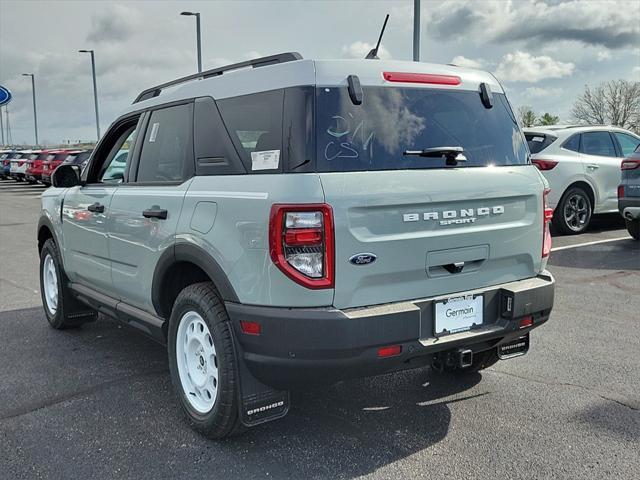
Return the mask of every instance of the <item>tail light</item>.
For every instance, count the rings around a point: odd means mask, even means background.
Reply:
[[[624,159],[621,163],[621,170],[632,170],[638,168],[640,168],[640,160],[630,159]]]
[[[531,159],[532,163],[536,165],[536,166],[539,170],[544,171],[552,170],[558,163],[557,161],[549,160],[535,159]]]
[[[624,198],[625,193],[624,190],[624,185],[619,185],[617,189],[617,195],[618,199]]]
[[[271,258],[275,265],[286,275],[297,283],[307,288],[314,289],[334,288],[334,238],[333,215],[331,207],[326,204],[308,204],[292,205],[274,204],[271,209],[269,231],[269,246]]]
[[[550,223],[553,218],[553,209],[548,206],[547,198],[549,193],[551,190],[547,188],[543,193],[543,237],[542,258],[548,257],[551,250],[552,244],[552,240],[550,230]]]
[[[459,85],[461,82],[461,78],[457,76],[418,73],[398,72],[383,72],[383,77],[386,81],[391,82],[414,83],[447,85]]]

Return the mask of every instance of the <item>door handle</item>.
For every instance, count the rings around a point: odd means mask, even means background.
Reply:
[[[87,208],[88,211],[96,213],[104,213],[105,208],[104,205],[101,204],[97,202],[96,203],[89,205]]]
[[[167,210],[163,209],[156,208],[153,208],[145,210],[142,213],[145,218],[151,218],[166,219],[168,214]]]
[[[593,170],[595,170],[599,169],[599,166],[595,164],[590,164],[586,166],[588,167],[586,168]]]

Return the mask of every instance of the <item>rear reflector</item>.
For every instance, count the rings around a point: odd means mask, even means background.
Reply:
[[[543,237],[542,258],[548,257],[552,247],[552,239],[550,231],[550,222],[552,221],[553,217],[554,210],[548,206],[547,199],[548,194],[550,193],[550,189],[545,189],[543,193]]]
[[[533,317],[531,316],[527,316],[529,317],[522,318],[519,323],[519,328],[521,329],[529,327],[533,325]]]
[[[248,321],[240,321],[240,324],[242,332],[249,335],[260,335],[261,331],[261,326],[258,322]]]
[[[552,170],[558,163],[557,161],[547,160],[535,159],[531,159],[532,163],[536,165],[536,166],[539,170],[544,171]]]
[[[638,168],[640,168],[640,160],[636,160],[626,159],[621,162],[621,170],[632,170]]]
[[[379,358],[384,358],[389,357],[396,356],[400,354],[402,350],[402,346],[400,345],[394,345],[390,346],[380,347],[378,350],[378,354],[377,354]]]
[[[619,199],[624,198],[625,193],[624,192],[624,185],[619,185],[617,189],[617,196]]]
[[[383,72],[383,76],[385,80],[391,82],[414,83],[429,84],[452,85],[460,85],[461,81],[460,77],[456,76],[431,74],[398,72]]]

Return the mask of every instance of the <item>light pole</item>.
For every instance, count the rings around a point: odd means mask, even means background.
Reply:
[[[35,83],[34,74],[30,73],[26,73],[21,75],[31,77],[32,88],[33,108],[34,117],[35,137],[35,143],[36,147],[39,143],[38,136],[37,113],[36,102]]]
[[[96,76],[95,63],[94,50],[79,50],[78,53],[90,53],[91,57],[92,74],[94,94],[95,114],[96,118],[96,122],[97,140],[100,141],[100,132],[99,113],[98,100],[97,89]]]
[[[420,0],[414,0],[414,18],[413,41],[413,61],[420,62]]]
[[[184,11],[179,15],[188,16],[196,16],[196,24],[197,46],[198,73],[202,73],[202,64],[201,43],[201,39],[200,16],[200,12],[190,12]]]

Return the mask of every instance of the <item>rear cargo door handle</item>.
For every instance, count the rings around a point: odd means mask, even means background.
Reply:
[[[153,208],[145,210],[142,213],[145,218],[151,218],[166,219],[168,214],[167,210],[158,208]]]
[[[89,205],[87,208],[88,211],[96,213],[104,213],[105,208],[104,205],[101,204],[97,202],[96,203]]]

